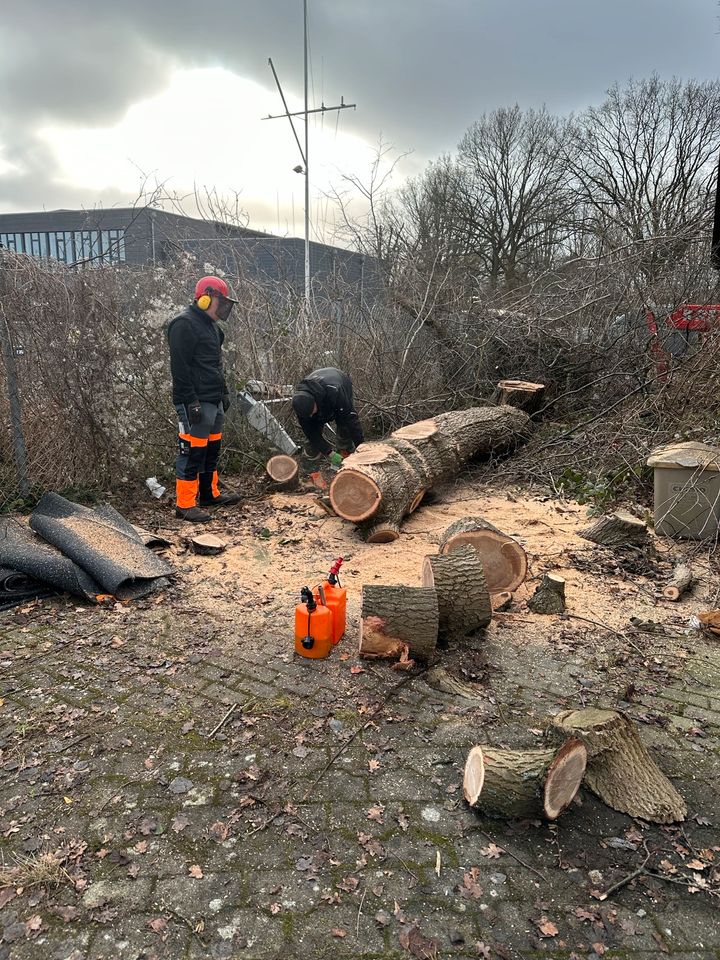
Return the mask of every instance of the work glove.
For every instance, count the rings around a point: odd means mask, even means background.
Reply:
[[[222,398],[222,402],[223,412],[227,412],[231,405],[230,397],[228,393],[225,393]]]
[[[327,456],[331,465],[336,468],[340,467],[342,465],[343,459],[342,455],[338,451],[334,451]]]
[[[191,425],[198,425],[202,420],[202,407],[200,401],[196,401],[190,404],[189,404],[187,408],[189,421]]]

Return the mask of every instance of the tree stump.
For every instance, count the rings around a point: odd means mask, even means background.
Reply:
[[[331,482],[330,495],[335,512],[343,518],[360,524],[368,542],[389,542],[398,538],[403,517],[417,509],[427,490],[440,480],[457,472],[461,465],[473,456],[507,451],[529,437],[530,421],[526,413],[509,406],[472,408],[464,411],[454,411],[398,429],[381,443],[365,443],[347,458]]]
[[[191,548],[196,554],[210,556],[222,553],[226,548],[226,543],[216,536],[212,534],[198,534],[188,538]]]
[[[663,596],[667,599],[673,601],[678,601],[683,594],[689,589],[693,581],[693,574],[691,568],[686,565],[680,564],[674,569],[672,579],[663,589]]]
[[[614,513],[603,517],[589,527],[580,531],[579,535],[585,539],[604,546],[613,547],[642,543],[647,539],[648,533],[646,524],[626,511],[617,511]]]
[[[439,618],[436,590],[420,587],[365,585],[362,590],[362,598],[359,655],[366,658],[398,659],[403,667],[414,666],[414,659],[427,661],[435,650],[438,636]]]
[[[521,380],[509,379],[498,382],[496,390],[496,398],[498,403],[513,406],[531,415],[539,411],[545,392],[545,385]]]
[[[266,472],[273,484],[273,489],[280,491],[289,491],[297,488],[299,481],[299,466],[296,460],[290,456],[282,454],[271,457],[266,464]]]
[[[546,734],[554,742],[570,737],[579,739],[585,744],[588,754],[588,765],[585,778],[588,787],[610,807],[635,817],[658,823],[671,823],[685,819],[687,811],[685,801],[657,766],[640,739],[632,721],[622,713],[603,709],[589,708],[565,711],[552,718]]]
[[[565,588],[566,582],[563,578],[551,573],[545,573],[542,578],[532,597],[528,601],[528,607],[532,612],[540,614],[562,614],[565,610]]]
[[[439,614],[439,634],[442,639],[455,640],[466,636],[489,624],[492,616],[491,602],[481,564],[473,547],[467,545],[447,555],[425,556],[422,565],[422,582],[424,587],[436,589]]]
[[[585,772],[587,757],[586,749],[579,740],[569,740],[558,749],[506,750],[477,745],[469,751],[464,771],[463,790],[465,799],[470,806],[493,817],[534,819],[540,817],[553,821],[566,809],[577,793]]]
[[[527,555],[519,543],[482,518],[478,517],[465,517],[452,524],[445,532],[440,543],[440,554],[446,554],[468,544],[475,548],[484,572],[487,587],[490,593],[512,592],[524,582],[527,574]]]

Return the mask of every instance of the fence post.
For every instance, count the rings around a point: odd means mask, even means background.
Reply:
[[[27,467],[27,455],[22,426],[21,406],[14,349],[10,330],[2,304],[0,304],[0,339],[2,339],[2,347],[5,371],[7,379],[13,449],[18,488],[21,498],[29,497],[30,489]]]

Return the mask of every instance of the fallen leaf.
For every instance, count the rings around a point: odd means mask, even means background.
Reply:
[[[204,875],[202,870],[200,866],[196,864],[191,865],[188,872],[190,877],[197,879],[202,879]]]
[[[188,817],[184,814],[178,814],[174,819],[171,825],[172,832],[178,833],[185,829],[189,825],[190,821]]]
[[[401,808],[397,816],[397,820],[398,824],[403,831],[403,833],[407,831],[410,823],[409,819],[402,808]]]
[[[375,920],[380,926],[384,927],[389,925],[392,921],[391,916],[384,910],[379,910],[375,915]]]
[[[475,948],[478,955],[483,960],[492,960],[492,953],[489,947],[482,942],[478,942],[475,944]]]
[[[504,852],[503,848],[491,842],[488,846],[480,849],[480,854],[485,857],[493,859],[499,858]]]
[[[354,675],[356,675],[361,674],[366,672],[364,668],[359,666],[352,666],[350,669],[350,673]]]
[[[26,921],[25,925],[27,932],[34,932],[39,931],[42,926],[42,919],[40,915],[33,915]]]
[[[438,942],[431,938],[424,937],[416,926],[407,927],[400,931],[399,936],[399,941],[402,947],[407,950],[420,960],[436,960],[438,953]]]
[[[218,842],[224,842],[229,837],[230,829],[228,825],[220,821],[216,821],[210,826],[209,831],[210,835]]]
[[[368,761],[369,771],[375,773],[380,767],[380,761],[373,758]]]
[[[335,927],[331,929],[332,936],[338,938],[343,938],[347,936],[347,931],[341,928]]]
[[[157,934],[161,934],[167,926],[167,921],[164,917],[159,917],[148,921],[147,925]]]
[[[65,922],[70,922],[74,920],[79,916],[80,912],[78,908],[70,905],[61,905],[54,907],[52,912]]]
[[[280,913],[281,909],[281,905],[278,902],[274,902],[270,904],[269,908],[272,915],[276,915]]]
[[[709,865],[697,859],[693,859],[686,864],[687,867],[692,870],[701,871],[707,869],[708,866]]]
[[[556,925],[546,917],[544,916],[534,922],[542,937],[554,937],[558,935],[559,931]]]
[[[383,817],[385,806],[381,804],[376,804],[369,809],[367,813],[367,818],[381,824],[384,822]]]
[[[141,868],[139,863],[136,862],[129,865],[127,872],[128,876],[135,880],[139,876]]]
[[[343,878],[340,882],[337,883],[337,888],[345,892],[354,892],[360,884],[358,878],[351,876]]]
[[[590,922],[594,922],[598,919],[598,915],[583,908],[577,907],[574,911],[575,916],[579,919]]]
[[[461,896],[481,900],[483,895],[483,890],[478,882],[479,872],[478,868],[474,867],[470,871],[466,871],[463,877],[463,885],[459,889]]]
[[[602,942],[596,942],[591,945],[593,949],[598,956],[602,956],[606,951],[606,947]]]
[[[148,841],[144,840],[136,843],[133,849],[136,853],[141,854],[146,854],[148,847]]]

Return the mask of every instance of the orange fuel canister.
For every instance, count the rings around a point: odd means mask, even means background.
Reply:
[[[301,590],[301,603],[295,607],[295,649],[298,654],[305,657],[318,659],[327,657],[331,652],[333,645],[333,615],[327,606],[317,603],[312,592],[307,586]]]
[[[346,629],[346,613],[347,589],[340,586],[339,574],[340,568],[343,562],[343,558],[337,558],[332,565],[327,579],[315,592],[315,600],[323,602],[331,610],[333,617],[333,644],[337,644],[342,639]]]

